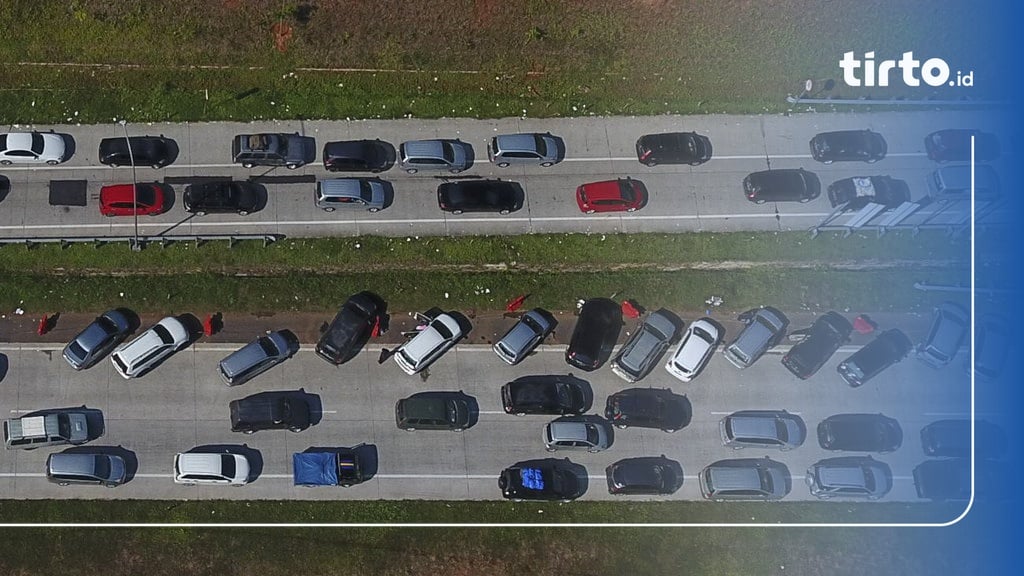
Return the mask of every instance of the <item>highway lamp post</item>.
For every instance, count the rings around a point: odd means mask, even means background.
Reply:
[[[126,120],[122,118],[119,122],[124,131],[132,173],[133,206],[134,228],[134,236],[130,245],[131,251],[141,251],[141,245],[139,239],[138,219],[137,178],[135,164],[129,136],[126,125]]]

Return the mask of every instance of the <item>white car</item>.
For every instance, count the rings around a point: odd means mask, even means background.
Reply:
[[[235,486],[241,486],[249,483],[250,464],[246,456],[222,452],[189,452],[176,454],[174,461],[174,483],[189,485],[202,484],[229,484]]]
[[[62,135],[51,133],[29,132],[15,132],[13,133],[0,134],[0,164],[7,165],[18,163],[45,163],[51,165],[60,164],[68,159],[66,146]]]
[[[462,328],[456,319],[447,313],[441,313],[429,322],[427,326],[410,340],[401,346],[394,354],[395,361],[403,371],[410,375],[416,374],[425,368],[442,355],[458,341],[463,335]]]
[[[157,363],[184,347],[189,341],[189,333],[181,321],[174,317],[166,317],[131,341],[121,346],[111,355],[111,359],[117,372],[126,379],[137,377]]]
[[[707,318],[701,318],[688,326],[674,354],[670,357],[665,366],[668,372],[683,382],[688,382],[694,379],[706,365],[721,339],[721,333],[717,326]]]

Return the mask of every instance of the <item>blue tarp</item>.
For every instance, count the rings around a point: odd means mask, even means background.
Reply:
[[[293,458],[294,485],[338,485],[337,464],[337,454],[328,452],[320,453],[294,453]]]
[[[534,468],[525,468],[521,470],[521,480],[524,488],[536,490],[543,490],[545,486],[541,471],[540,469]]]

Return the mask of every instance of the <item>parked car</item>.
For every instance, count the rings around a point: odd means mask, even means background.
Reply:
[[[124,378],[128,379],[141,376],[158,363],[186,346],[189,342],[189,333],[183,323],[175,317],[166,317],[128,343],[122,345],[110,356],[116,371]]]
[[[340,309],[331,323],[321,336],[315,348],[316,354],[325,360],[336,365],[342,364],[353,358],[368,340],[376,323],[384,312],[382,304],[376,296],[369,292],[364,291],[351,296]]]
[[[394,356],[396,362],[403,371],[410,375],[416,374],[431,364],[453,346],[464,334],[458,321],[450,313],[441,313],[432,319],[426,327],[420,331],[411,339],[403,344],[395,351]]]
[[[971,499],[972,490],[971,483],[971,464],[968,458],[953,458],[951,459],[931,459],[925,461],[913,469],[913,476],[916,492],[919,498],[937,501],[966,501]],[[974,469],[974,501],[998,502],[1017,492],[1007,486],[1007,480],[1015,475],[1004,463],[988,460],[978,461]]]
[[[398,401],[395,407],[396,424],[399,429],[410,431],[419,430],[445,430],[459,432],[470,426],[472,398],[462,393],[442,392],[422,392]]]
[[[389,169],[395,159],[395,150],[392,144],[378,140],[336,141],[329,142],[324,145],[322,157],[324,167],[327,171],[336,172],[367,172],[376,173]]]
[[[259,208],[260,198],[257,185],[249,182],[237,181],[212,181],[187,185],[182,199],[185,210],[198,216],[204,216],[211,213],[235,213],[245,216]]]
[[[124,459],[117,455],[93,452],[77,452],[73,453],[63,452],[49,455],[46,462],[46,476],[48,481],[63,486],[74,484],[79,485],[100,485],[108,487],[117,487],[126,481],[126,467]]]
[[[580,210],[585,213],[590,214],[598,212],[633,212],[645,206],[648,198],[647,189],[641,181],[628,178],[623,178],[615,180],[596,182],[580,185],[576,191],[576,199]]]
[[[885,140],[880,134],[867,130],[846,130],[820,133],[813,137],[810,142],[810,151],[814,159],[825,164],[830,164],[835,161],[860,161],[872,163],[884,158],[887,152],[887,144]]]
[[[971,162],[971,137],[975,138],[975,162],[989,162],[998,158],[1000,154],[1000,145],[997,137],[993,134],[971,129],[946,129],[930,133],[925,139],[925,148],[929,159],[938,162]]]
[[[686,164],[694,166],[708,161],[712,155],[712,148],[710,140],[706,137],[693,132],[687,133],[673,133],[651,134],[641,136],[636,143],[637,156],[640,163],[650,167],[660,164]]]
[[[917,358],[926,364],[934,368],[942,368],[949,364],[962,346],[970,327],[970,320],[968,311],[962,307],[952,302],[944,302],[935,308],[932,324],[927,337],[917,347]]]
[[[978,379],[990,382],[997,379],[1002,373],[1009,355],[1012,336],[1008,327],[1002,319],[995,316],[985,315],[977,324],[975,335],[975,347],[973,371]],[[971,358],[967,357],[965,361],[967,372],[971,372]]]
[[[91,427],[86,410],[68,409],[52,409],[27,414],[18,418],[10,418],[3,421],[3,438],[6,449],[32,449],[66,444],[79,445],[101,435],[101,431]]]
[[[170,164],[173,160],[174,141],[164,137],[140,136],[126,138],[120,137],[102,139],[99,144],[98,157],[101,164],[115,167],[133,165],[133,159],[135,166],[149,166],[155,169],[159,169]]]
[[[665,368],[671,375],[684,382],[690,382],[704,369],[713,353],[715,348],[721,340],[721,333],[718,327],[708,318],[702,318],[690,324],[684,333],[675,352],[666,363]]]
[[[606,298],[591,298],[582,305],[565,357],[568,364],[585,371],[597,370],[605,361],[617,341],[622,322],[622,314],[620,305],[614,301]]]
[[[720,420],[719,429],[723,445],[738,449],[747,447],[764,448],[775,448],[785,451],[801,446],[806,438],[806,426],[800,417],[782,410],[746,410],[733,413]]]
[[[533,500],[542,501],[558,501],[567,502],[577,499],[585,493],[587,485],[579,481],[575,468],[583,468],[566,459],[562,461],[547,459],[521,462],[503,470],[498,479],[498,486],[504,498],[515,501]]]
[[[464,180],[443,183],[438,186],[437,191],[438,206],[443,211],[450,212],[457,215],[466,212],[497,212],[504,215],[522,209],[524,198],[521,186],[515,182],[492,179],[482,179],[480,180]]]
[[[527,414],[573,415],[581,414],[586,408],[586,396],[584,387],[587,383],[575,377],[559,375],[524,376],[507,383],[501,387],[502,404],[506,413],[521,416]]]
[[[420,169],[429,170],[446,170],[452,173],[459,173],[471,166],[473,158],[473,151],[471,145],[456,139],[435,139],[431,140],[408,141],[400,144],[399,153],[401,167],[411,174],[417,173]]]
[[[164,212],[170,207],[162,185],[155,183],[140,183],[136,185],[128,184],[121,184],[102,187],[100,193],[100,213],[105,216],[131,216],[136,214],[142,216],[155,216]]]
[[[847,413],[833,415],[821,421],[817,428],[817,436],[820,447],[826,450],[886,453],[894,451],[902,445],[903,433],[897,420],[880,414]]]
[[[223,381],[229,386],[235,386],[245,383],[256,376],[285,361],[298,351],[299,343],[291,333],[286,331],[268,331],[266,334],[247,344],[221,360],[218,365],[218,371]]]
[[[736,500],[758,500],[765,501],[783,499],[791,490],[792,478],[786,464],[765,458],[730,459],[717,461],[703,469],[697,477],[703,498],[717,501]]]
[[[866,498],[870,500],[878,500],[891,490],[893,477],[889,466],[868,456],[853,456],[823,459],[812,465],[805,474],[805,480],[811,494],[820,499],[829,499],[834,497],[849,498]]]
[[[532,352],[554,329],[557,323],[553,316],[545,310],[536,308],[525,313],[502,338],[493,345],[494,352],[505,362],[510,365],[516,365]]]
[[[966,164],[959,164],[941,167],[927,176],[928,198],[934,201],[942,203],[954,201],[969,202],[972,196],[976,202],[988,202],[998,200],[1001,195],[1002,184],[998,173],[990,165],[978,164],[972,167]]]
[[[286,429],[292,432],[299,432],[309,427],[311,423],[311,409],[303,391],[272,391],[258,393],[229,403],[231,431],[249,434],[264,430]]]
[[[842,345],[849,341],[853,328],[852,324],[845,318],[833,310],[818,318],[810,328],[806,330],[806,337],[791,348],[783,357],[781,362],[788,370],[800,379],[807,379],[814,375],[834,354]]]
[[[0,135],[0,165],[8,165],[16,163],[32,163],[54,165],[59,164],[70,159],[64,139],[61,134],[33,132],[13,132]]]
[[[361,483],[370,478],[368,473],[357,448],[310,449],[301,453],[293,453],[293,482],[295,486],[315,487],[320,486],[335,486],[350,487]]]
[[[808,202],[815,199],[820,195],[821,187],[819,179],[814,173],[801,169],[775,169],[756,172],[750,174],[743,180],[743,189],[748,200],[758,204],[769,202],[789,201]]]
[[[740,333],[723,351],[725,358],[737,368],[743,369],[752,365],[770,348],[774,346],[784,337],[789,320],[783,313],[771,306],[745,312],[740,318],[746,325]]]
[[[913,344],[903,332],[897,329],[890,329],[878,335],[870,342],[861,348],[837,366],[837,370],[841,377],[852,387],[859,387],[889,367],[897,363],[907,356],[913,348]]]
[[[623,459],[616,462],[607,467],[605,472],[609,493],[616,495],[669,495],[674,493],[680,488],[684,481],[681,464],[662,455],[658,457],[639,457]]]
[[[889,208],[895,208],[911,199],[910,189],[906,181],[897,179],[887,176],[863,176],[842,179],[832,183],[827,190],[828,197],[833,208],[846,204],[845,210],[860,210],[869,203],[881,204]]]
[[[120,310],[109,310],[93,320],[90,324],[65,346],[62,356],[74,370],[88,369],[110,352],[130,334],[132,327],[127,317]]]
[[[378,179],[364,178],[339,178],[318,181],[314,193],[314,205],[326,212],[332,212],[339,208],[344,209],[364,209],[370,212],[376,212],[384,208],[386,199],[386,183]]]
[[[674,314],[664,309],[659,309],[649,315],[634,332],[630,338],[623,346],[612,362],[612,371],[620,377],[631,383],[639,381],[651,372],[678,333],[681,322]]]
[[[209,451],[194,451],[183,453],[177,453],[174,459],[174,483],[189,485],[204,484],[229,484],[235,486],[241,486],[249,483],[250,463],[246,456],[227,452]]]
[[[513,164],[551,166],[560,161],[560,138],[554,136],[549,133],[525,133],[521,134],[513,134],[497,135],[490,139],[487,146],[489,161],[500,167],[507,167]]]
[[[543,437],[546,450],[550,452],[558,450],[585,450],[589,452],[598,452],[606,449],[610,446],[611,434],[607,424],[580,416],[566,416],[555,419],[544,426]]]
[[[691,416],[689,404],[685,397],[673,394],[670,389],[634,388],[620,391],[609,396],[606,401],[605,418],[617,428],[639,427],[657,429],[670,433],[677,431],[688,424]]]
[[[948,457],[969,458],[971,454],[971,421],[967,419],[944,419],[927,424],[920,432],[921,443],[924,454],[931,457]],[[1000,458],[1007,452],[1008,444],[1007,436],[1001,428],[985,420],[976,420],[974,432],[975,436],[974,444],[975,456],[979,458]]]
[[[316,150],[315,138],[297,134],[271,133],[236,135],[232,142],[232,161],[241,165],[245,168],[251,168],[257,166],[283,166],[289,169],[296,169],[315,160]]]

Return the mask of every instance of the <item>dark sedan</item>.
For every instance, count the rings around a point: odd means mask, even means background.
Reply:
[[[688,402],[684,397],[675,395],[668,389],[634,388],[614,393],[607,398],[605,413],[605,418],[618,428],[638,427],[658,429],[669,433],[674,432],[686,426],[691,416]]]
[[[506,413],[518,415],[533,414],[563,415],[578,415],[586,409],[585,381],[581,380],[570,375],[540,375],[522,377],[507,383],[501,387],[502,404]]]
[[[849,321],[834,311],[830,311],[818,318],[810,328],[805,331],[806,337],[791,348],[789,352],[782,357],[782,364],[800,379],[807,379],[817,372],[850,337],[853,327]]]
[[[501,214],[508,214],[522,208],[523,202],[523,193],[520,185],[514,182],[498,180],[466,180],[444,183],[439,186],[437,190],[439,208],[444,211],[459,214],[466,212],[497,212]]]
[[[63,352],[63,358],[76,370],[82,370],[90,367],[111,351],[128,336],[131,331],[131,324],[126,316],[118,310],[110,310],[98,317],[73,339],[68,343]]]
[[[387,142],[379,140],[359,140],[357,141],[338,141],[328,142],[323,149],[323,163],[326,170],[333,172],[368,172],[377,173],[388,169],[394,164],[396,154],[394,146]]]
[[[172,163],[174,152],[174,141],[163,137],[137,136],[128,138],[111,138],[101,139],[98,156],[101,164],[115,167],[132,165],[134,159],[134,166],[150,166],[156,170]]]
[[[662,455],[658,457],[640,457],[623,459],[616,462],[606,468],[606,477],[609,493],[617,495],[667,495],[672,494],[680,488],[683,482],[682,468],[679,463]]]
[[[971,139],[974,138],[974,153],[976,162],[989,162],[996,159],[1000,156],[1000,144],[998,138],[993,134],[971,129],[946,129],[931,133],[925,139],[925,147],[929,159],[938,162],[971,162]]]
[[[743,181],[744,193],[749,201],[759,204],[767,202],[791,201],[808,202],[818,197],[821,191],[820,181],[814,173],[801,169],[772,169],[749,174]]]
[[[885,453],[894,451],[902,445],[903,433],[899,424],[895,419],[879,414],[838,414],[829,417],[818,424],[817,431],[819,444],[823,449],[837,451],[851,451]]]
[[[588,487],[580,479],[580,473],[585,477],[585,469],[567,459],[561,460],[550,459],[523,461],[503,470],[498,480],[498,486],[504,498],[516,501],[532,500],[569,502],[583,495]]]
[[[933,422],[921,429],[920,436],[923,451],[925,455],[935,457],[950,457],[969,458],[972,450],[971,421],[967,419],[946,419]],[[1000,458],[1007,452],[1008,444],[1006,435],[1001,428],[987,421],[978,420],[974,421],[974,438],[973,447],[977,458]]]
[[[905,181],[886,176],[871,176],[867,177],[855,177],[839,180],[831,184],[827,190],[828,197],[833,209],[845,203],[847,210],[858,210],[870,203],[882,204],[889,208],[894,208],[910,200],[910,189]]]
[[[837,161],[860,161],[872,163],[884,158],[887,152],[887,144],[885,140],[880,134],[867,130],[846,130],[821,133],[812,138],[809,144],[811,153],[815,160],[827,164]]]
[[[674,133],[652,134],[641,136],[636,143],[636,151],[639,162],[650,167],[660,164],[679,164],[698,165],[708,161],[712,155],[712,148],[710,140],[706,137],[693,132],[687,133]]]
[[[240,215],[247,215],[257,209],[259,205],[259,195],[257,186],[249,182],[235,181],[216,181],[194,184],[187,186],[183,196],[183,203],[186,211],[201,216],[211,213],[236,213]]]
[[[594,298],[585,301],[581,308],[565,357],[568,364],[586,371],[596,370],[607,360],[617,340],[622,324],[622,311],[620,305],[614,301],[606,298]]]

